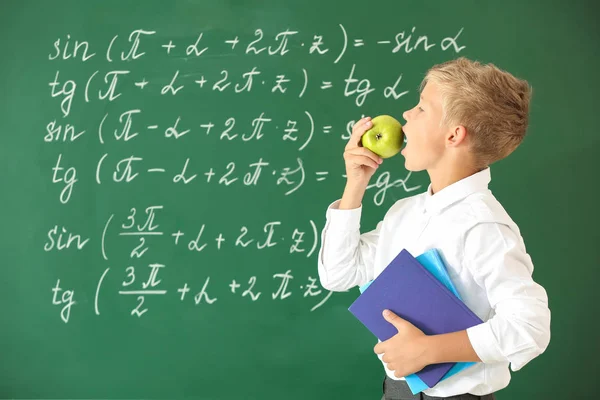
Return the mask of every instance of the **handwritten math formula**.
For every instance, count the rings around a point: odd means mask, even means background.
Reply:
[[[91,186],[97,191],[117,187],[121,197],[139,180],[150,181],[163,192],[176,187],[190,187],[227,196],[229,188],[268,188],[271,198],[312,198],[304,186],[309,182],[313,189],[346,179],[343,169],[329,170],[307,155],[311,148],[332,137],[339,141],[339,155],[366,103],[375,96],[395,103],[412,91],[404,86],[401,68],[389,76],[380,76],[376,86],[366,74],[374,71],[353,60],[368,46],[403,60],[426,52],[458,53],[466,48],[462,26],[436,38],[412,26],[391,36],[368,41],[338,23],[335,36],[289,29],[271,34],[257,28],[253,33],[224,37],[200,31],[193,37],[170,39],[151,29],[133,29],[127,34],[115,34],[105,43],[94,43],[67,33],[49,39],[46,61],[55,68],[48,73],[48,93],[57,113],[41,127],[40,140],[54,159],[46,174],[57,207],[68,208]],[[66,276],[58,276],[47,295],[61,320],[66,324],[82,312],[104,313],[103,298],[117,295],[129,302],[131,318],[148,317],[157,298],[168,296],[202,307],[217,307],[222,296],[237,296],[239,300],[259,304],[266,301],[283,301],[292,296],[301,297],[310,313],[324,306],[332,294],[318,285],[317,259],[321,214],[295,225],[286,222],[285,215],[265,216],[260,226],[249,227],[244,221],[226,229],[208,221],[184,228],[160,222],[169,215],[169,206],[148,198],[145,204],[95,216],[103,222],[92,227],[75,226],[57,220],[47,226],[41,247],[49,257],[81,252],[95,254],[103,266],[92,273],[95,287],[93,301],[86,307],[78,299],[80,289]],[[269,264],[272,252],[281,249],[296,264],[301,257],[307,267],[301,270],[283,266],[277,272],[268,274],[252,269],[237,271],[224,280],[220,272],[208,269],[193,281],[170,271],[179,269],[171,255],[184,254],[202,262],[219,260],[222,254],[235,251],[257,264]],[[408,171],[378,172],[366,189],[374,204],[381,206],[391,191],[408,193],[420,188]],[[353,102],[355,116],[342,121],[304,103],[287,113],[272,108],[272,104],[282,104],[320,96],[327,92]],[[214,98],[224,95],[240,97],[242,103],[263,108],[254,114],[240,113],[234,108],[224,116],[210,108]],[[165,149],[203,143],[196,155],[166,158],[145,151],[148,140],[161,141]],[[183,96],[198,103],[199,112],[190,116],[176,106],[149,110],[149,102],[175,102]],[[232,145],[249,149],[250,162],[225,153],[216,161],[204,155],[221,151]],[[307,59],[307,63],[282,63],[279,72],[262,65],[271,59]],[[70,145],[96,149],[85,160],[73,156]],[[318,67],[322,62],[336,66],[336,76]],[[99,118],[77,118],[95,108]],[[148,69],[148,62],[160,65],[160,73]],[[284,161],[273,152],[274,147],[285,154]],[[202,61],[219,62],[206,68]],[[167,249],[171,256],[163,257],[162,250]],[[128,252],[111,250],[114,245]],[[352,63],[341,62],[351,56]]]

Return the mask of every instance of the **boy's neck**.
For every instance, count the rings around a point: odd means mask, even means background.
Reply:
[[[462,165],[458,164],[445,166],[441,165],[435,168],[429,169],[427,171],[430,178],[432,191],[432,195],[453,184],[476,173],[484,169],[482,168],[478,169],[463,163]]]

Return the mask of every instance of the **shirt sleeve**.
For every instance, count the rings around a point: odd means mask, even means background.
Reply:
[[[360,221],[362,209],[362,205],[357,209],[343,210],[338,209],[341,200],[337,200],[328,207],[326,214],[326,223],[321,235],[321,245],[318,258],[318,272],[321,285],[325,289],[333,291],[345,291],[353,287],[363,285],[374,278],[374,260],[380,232],[382,225],[381,220],[373,231],[360,234]]]
[[[464,262],[471,272],[477,284],[484,288],[493,311],[493,315],[487,322],[467,329],[467,333],[474,350],[484,363],[500,362],[510,362],[512,371],[517,371],[534,358],[545,351],[550,341],[550,314],[546,290],[532,279],[533,265],[530,257],[527,253],[521,235],[504,224],[487,222],[478,224],[465,235]]]

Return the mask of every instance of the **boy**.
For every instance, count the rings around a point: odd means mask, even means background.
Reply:
[[[521,142],[526,132],[531,91],[529,84],[494,66],[460,58],[431,67],[421,85],[420,102],[412,109],[404,112],[406,144],[401,153],[405,158],[405,168],[410,171],[427,170],[431,182],[426,192],[396,201],[373,231],[359,234],[363,196],[369,181],[383,160],[359,144],[361,136],[371,127],[370,117],[364,118],[356,123],[344,153],[347,181],[342,198],[328,206],[319,255],[318,268],[321,285],[328,290],[341,291],[365,284],[375,278],[404,247],[415,256],[436,247],[443,257],[454,285],[465,303],[484,323],[466,330],[447,334],[426,336],[416,327],[392,313],[384,318],[398,329],[398,334],[374,347],[385,368],[384,399],[428,399],[432,398],[473,399],[494,399],[493,393],[507,386],[510,380],[509,364],[515,372],[545,350],[550,340],[550,313],[546,291],[532,279],[533,266],[518,228],[488,188],[491,164],[509,155]],[[414,396],[402,378],[430,364],[452,361],[461,362],[478,361],[475,365]]]

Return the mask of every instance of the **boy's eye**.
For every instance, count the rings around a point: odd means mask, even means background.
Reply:
[[[418,107],[419,111],[424,111],[420,106]]]

